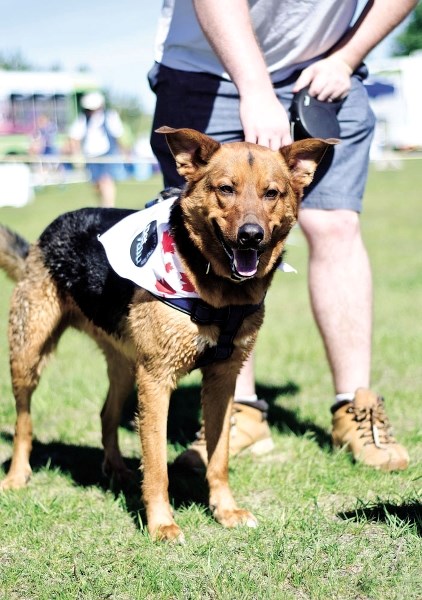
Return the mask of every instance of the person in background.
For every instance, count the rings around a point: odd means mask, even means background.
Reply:
[[[369,152],[375,121],[363,83],[367,73],[363,61],[366,55],[406,17],[417,4],[416,0],[370,0],[355,22],[356,0],[164,0],[157,35],[156,61],[149,73],[150,86],[157,96],[150,143],[162,169],[165,187],[183,186],[164,138],[153,131],[161,125],[199,129],[220,142],[245,141],[263,145],[275,150],[292,142],[289,114],[293,94],[308,86],[310,95],[324,102],[343,100],[338,115],[341,143],[335,147],[330,168],[321,166],[312,185],[306,190],[299,216],[299,223],[309,246],[309,269],[308,280],[313,313],[323,340],[334,385],[334,402],[332,406],[332,438],[335,446],[346,446],[356,460],[372,467],[390,471],[407,468],[409,460],[408,453],[393,437],[382,398],[370,388],[372,320],[372,277],[367,253],[362,240],[359,220],[369,161]],[[237,380],[230,445],[231,456],[247,449],[264,452],[274,446],[266,419],[267,403],[256,396],[252,356],[245,364]],[[195,443],[178,458],[188,466],[199,467],[208,461],[202,428]]]
[[[105,110],[105,98],[101,92],[89,92],[81,98],[82,114],[78,116],[69,129],[70,152],[74,154],[82,153],[87,160],[87,168],[92,182],[98,195],[100,206],[107,208],[114,206],[116,197],[116,181],[123,169],[123,165],[105,161],[96,163],[92,159],[109,157],[120,153],[120,140],[124,133],[124,128],[117,110]]]
[[[36,130],[31,142],[30,147],[30,153],[43,156],[52,156],[58,154],[57,141],[57,127],[55,123],[49,119],[48,115],[42,114],[37,117]]]
[[[56,123],[45,114],[40,114],[36,120],[36,129],[30,141],[29,150],[29,155],[39,157],[39,162],[32,166],[37,177],[37,185],[41,185],[50,180],[60,181],[62,176],[62,166],[59,161],[54,161],[50,160],[44,161],[43,157],[51,158],[59,154],[57,142],[58,129]]]

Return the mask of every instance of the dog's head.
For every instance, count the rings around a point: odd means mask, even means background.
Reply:
[[[277,151],[259,145],[243,142],[221,144],[196,130],[162,127],[156,132],[165,134],[170,149],[175,159],[178,172],[187,180],[187,188],[181,199],[181,204],[185,223],[191,239],[217,275],[241,281],[255,277],[262,277],[272,270],[280,258],[286,237],[297,220],[298,209],[304,188],[311,183],[317,166],[326,151],[336,140],[308,139],[296,142]]]

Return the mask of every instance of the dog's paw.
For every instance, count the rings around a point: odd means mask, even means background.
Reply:
[[[25,472],[21,474],[7,475],[4,480],[0,482],[0,491],[12,490],[16,490],[21,489],[25,487],[29,481],[31,477],[32,471],[28,471],[30,472]]]
[[[172,524],[162,525],[156,527],[152,532],[150,529],[151,536],[155,541],[159,541],[170,542],[183,545],[185,542],[185,538],[180,528],[173,522]]]
[[[230,528],[241,526],[245,526],[255,528],[258,526],[258,522],[255,516],[250,512],[246,510],[237,508],[229,510],[219,510],[217,507],[213,512],[213,516],[219,523],[225,527]]]

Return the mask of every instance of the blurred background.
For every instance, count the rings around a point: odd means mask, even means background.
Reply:
[[[42,186],[85,181],[87,176],[83,159],[68,156],[67,137],[69,126],[79,113],[81,97],[88,91],[103,91],[109,107],[118,110],[124,125],[122,164],[124,168],[122,177],[143,181],[159,170],[149,147],[149,131],[155,98],[149,89],[146,76],[153,62],[155,31],[161,3],[126,0],[117,3],[112,0],[85,2],[78,0],[64,4],[46,0],[41,3],[23,0],[17,9],[13,3],[4,3],[1,9],[3,26],[0,48],[0,205],[25,204]],[[420,108],[422,61],[422,5],[419,4],[412,15],[369,56],[367,62],[371,75],[367,82],[367,88],[377,119],[377,128],[371,156],[378,169],[399,169],[404,158],[418,158],[422,148],[422,112]]]

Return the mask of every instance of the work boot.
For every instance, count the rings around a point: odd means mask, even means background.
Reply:
[[[354,400],[337,403],[331,409],[332,415],[332,440],[335,447],[345,447],[352,453],[355,460],[372,467],[386,471],[405,470],[409,463],[409,457],[406,449],[395,441],[385,410],[383,398],[368,389],[360,388],[356,391]]]
[[[234,401],[231,421],[229,447],[229,453],[231,457],[247,451],[257,455],[261,455],[271,451],[274,446],[267,420],[268,404],[263,400],[259,400],[253,403]],[[196,435],[197,439],[181,455],[177,457],[174,464],[193,470],[204,470],[208,462],[204,424]]]

